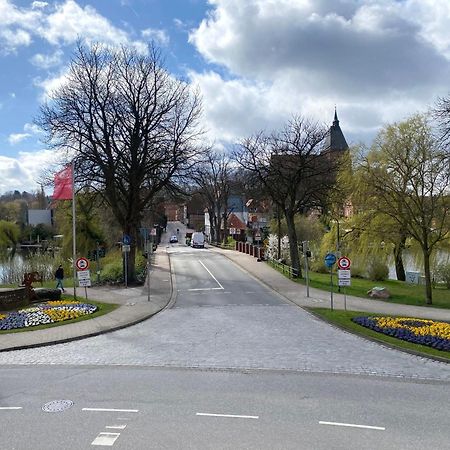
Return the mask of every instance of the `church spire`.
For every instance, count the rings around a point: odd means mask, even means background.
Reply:
[[[340,127],[338,118],[337,113],[337,109],[335,105],[334,118],[332,125],[329,129],[325,139],[324,152],[337,151],[343,151],[349,148],[343,133]]]
[[[333,124],[334,126],[338,126],[339,125],[339,121],[337,115],[337,109],[335,105],[335,107],[334,119]]]

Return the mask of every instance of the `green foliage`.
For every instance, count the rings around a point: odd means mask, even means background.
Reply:
[[[10,247],[15,248],[19,240],[20,230],[19,226],[13,223],[4,220],[0,220],[0,248],[6,248]]]
[[[384,281],[384,280],[388,279],[389,273],[389,269],[387,265],[381,261],[377,260],[372,260],[368,267],[368,274],[367,274],[369,279],[375,281]]]
[[[445,283],[447,289],[450,289],[450,264],[440,263],[442,264],[437,265],[437,266],[434,273],[436,280],[436,281]]]

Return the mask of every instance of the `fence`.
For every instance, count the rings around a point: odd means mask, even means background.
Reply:
[[[282,263],[274,259],[270,258],[266,260],[270,265],[278,270],[284,274],[289,276],[289,278],[297,278],[298,274],[297,270],[292,267]]]

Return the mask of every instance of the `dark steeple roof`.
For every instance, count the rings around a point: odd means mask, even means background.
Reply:
[[[325,138],[324,152],[335,151],[346,151],[349,147],[347,143],[343,133],[340,127],[338,118],[336,108],[335,109],[334,120],[331,127],[329,129]]]

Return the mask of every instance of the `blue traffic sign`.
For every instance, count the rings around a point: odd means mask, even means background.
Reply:
[[[329,268],[330,268],[335,264],[337,259],[335,255],[332,253],[328,253],[325,257],[325,265]]]
[[[131,243],[131,237],[128,235],[123,235],[123,237],[122,241],[124,245],[130,245]]]

